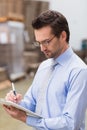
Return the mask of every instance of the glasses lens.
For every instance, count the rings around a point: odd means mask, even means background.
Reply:
[[[40,42],[36,41],[32,43],[35,45],[33,46],[40,47],[40,45],[48,46],[47,45],[55,38],[55,34],[51,39],[44,40],[44,41]]]
[[[39,42],[33,42],[34,46],[39,47],[40,46]]]

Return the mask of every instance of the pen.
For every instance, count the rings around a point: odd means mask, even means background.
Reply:
[[[16,96],[16,92],[15,87],[13,82],[12,85],[12,89],[15,96]]]

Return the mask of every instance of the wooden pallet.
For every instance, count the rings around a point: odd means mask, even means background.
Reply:
[[[24,16],[22,15],[17,14],[13,13],[10,13],[6,16],[4,16],[0,17],[0,22],[13,21],[24,22]]]
[[[7,17],[9,19],[7,20],[15,21],[24,22],[24,16],[21,14],[12,13],[10,12]]]
[[[0,22],[5,22],[9,19],[8,18],[3,16],[4,17],[0,17]]]

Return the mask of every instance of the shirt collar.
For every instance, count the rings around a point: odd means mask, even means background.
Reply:
[[[69,61],[73,53],[73,51],[71,47],[69,47],[64,53],[57,57],[57,58],[53,61],[63,66]]]

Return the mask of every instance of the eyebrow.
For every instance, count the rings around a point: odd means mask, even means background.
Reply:
[[[36,42],[40,42],[40,43],[43,42],[44,42],[51,39],[46,39],[42,41],[41,42],[40,41],[36,41]]]

